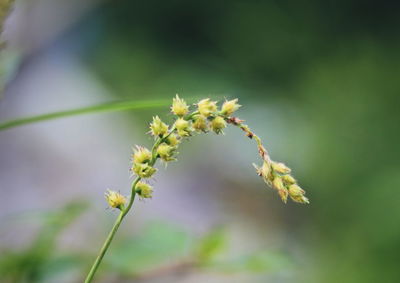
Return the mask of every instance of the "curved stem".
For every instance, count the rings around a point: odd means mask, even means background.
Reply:
[[[131,188],[131,197],[130,197],[128,205],[121,211],[122,216],[123,214],[122,218],[124,218],[127,213],[128,213],[132,206],[135,198],[136,193],[135,189],[136,185],[141,179],[142,178],[138,177],[133,181]]]
[[[246,133],[246,136],[256,141],[260,156],[264,160],[268,163],[271,163],[271,159],[268,152],[263,145],[261,139],[252,131],[251,130],[248,125],[242,123],[245,121],[235,117],[228,117],[224,119],[229,123],[239,128]]]

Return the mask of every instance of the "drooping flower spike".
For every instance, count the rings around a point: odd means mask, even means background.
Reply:
[[[131,170],[136,177],[132,184],[131,194],[128,200],[118,192],[108,190],[106,194],[106,199],[110,207],[119,209],[120,213],[100,252],[86,278],[85,283],[91,282],[102,259],[122,221],[132,207],[136,195],[142,199],[153,198],[153,187],[142,181],[153,177],[157,170],[154,166],[158,158],[167,163],[176,160],[177,150],[181,142],[190,138],[195,132],[204,133],[213,132],[220,135],[229,124],[241,129],[248,138],[255,140],[261,160],[261,166],[254,165],[257,173],[265,182],[269,186],[275,190],[285,204],[289,198],[298,203],[309,203],[304,191],[298,184],[296,180],[291,174],[291,169],[281,162],[276,162],[271,159],[260,138],[240,119],[232,115],[242,106],[238,104],[238,98],[224,102],[220,110],[218,110],[217,102],[208,98],[200,100],[196,105],[196,109],[190,112],[190,108],[185,100],[176,95],[171,106],[171,111],[176,117],[175,121],[169,125],[165,123],[157,116],[153,117],[150,127],[150,133],[155,140],[151,150],[141,146],[136,146],[133,153]]]
[[[212,131],[217,134],[221,134],[228,124],[238,127],[244,131],[247,137],[256,141],[259,154],[262,160],[262,164],[259,168],[256,164],[255,166],[257,174],[262,177],[266,184],[276,190],[283,202],[286,203],[289,197],[294,201],[300,203],[307,203],[309,202],[305,195],[305,191],[299,187],[295,178],[290,175],[291,171],[284,163],[272,161],[260,138],[243,123],[244,121],[232,115],[242,106],[238,104],[238,99],[226,100],[222,105],[220,110],[218,110],[217,102],[207,98],[200,100],[196,105],[197,107],[191,113],[189,106],[185,100],[176,95],[171,106],[171,112],[177,117],[170,127],[157,116],[153,117],[153,121],[150,125],[150,132],[156,141],[151,151],[138,145],[134,151],[132,171],[139,179],[153,177],[157,170],[154,165],[158,158],[165,162],[176,161],[177,149],[182,140],[190,138],[194,132],[205,133]],[[139,195],[143,191],[141,198],[147,198],[152,195],[152,189],[138,189],[138,187],[146,188],[146,186],[139,182],[136,186],[136,191]]]

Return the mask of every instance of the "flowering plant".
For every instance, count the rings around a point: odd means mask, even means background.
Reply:
[[[145,182],[158,171],[154,166],[158,158],[165,162],[176,161],[177,149],[182,141],[191,137],[194,132],[203,133],[213,132],[217,134],[222,134],[224,129],[229,125],[236,126],[245,132],[246,136],[256,141],[258,151],[262,161],[261,167],[254,165],[257,173],[271,187],[277,191],[282,200],[285,204],[289,197],[296,202],[305,204],[309,202],[305,196],[305,192],[297,183],[296,179],[290,174],[292,170],[283,163],[272,161],[260,138],[239,118],[232,116],[241,106],[236,99],[225,101],[219,110],[216,101],[207,98],[198,102],[194,111],[190,112],[190,106],[177,95],[173,100],[171,112],[177,117],[172,125],[167,125],[157,116],[153,117],[153,121],[150,125],[150,132],[155,141],[151,150],[141,146],[136,146],[132,158],[132,171],[136,177],[132,184],[130,197],[128,199],[118,192],[108,190],[106,194],[106,199],[110,207],[120,210],[120,213],[85,281],[86,283],[91,282],[112,240],[122,221],[132,207],[136,195],[143,199],[152,198],[153,188]]]

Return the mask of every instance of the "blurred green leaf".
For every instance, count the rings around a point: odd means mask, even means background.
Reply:
[[[221,229],[218,229],[213,231],[207,235],[199,241],[196,253],[196,258],[201,265],[205,265],[211,262],[215,257],[217,255],[225,248],[227,243],[227,239],[225,231]]]
[[[75,255],[57,255],[53,257],[43,265],[41,272],[41,282],[51,283],[54,282],[59,282],[63,276],[67,276],[71,273],[75,271],[75,273],[80,271],[83,265],[85,267],[85,263],[82,259],[82,257],[77,254]],[[69,282],[68,280],[64,282]]]
[[[0,123],[0,131],[28,124],[61,118],[70,116],[74,116],[88,114],[92,114],[104,112],[112,112],[132,110],[138,110],[169,106],[171,104],[172,98],[170,99],[138,100],[130,101],[112,102],[74,109],[49,113],[10,120]],[[192,98],[185,99],[190,103],[196,101],[196,98]]]
[[[242,272],[261,273],[266,272],[277,271],[282,269],[289,268],[291,264],[290,258],[285,254],[277,252],[267,251],[258,251],[249,255],[240,257],[236,259],[223,261],[215,263],[210,268],[223,272]]]
[[[39,115],[21,118],[16,119],[7,121],[0,123],[0,131],[19,126],[43,121],[56,119],[64,117],[104,112],[110,112],[132,110],[145,109],[166,106],[170,104],[171,100],[162,99],[164,100],[151,100],[114,102],[99,104],[87,107],[84,107],[70,110],[55,112]]]
[[[139,273],[154,269],[161,265],[176,261],[188,255],[193,239],[187,233],[176,227],[162,223],[153,223],[146,228],[140,235],[117,243],[116,247],[113,248],[113,252],[109,254],[105,261],[111,270],[115,270],[126,275],[135,275]]]
[[[21,251],[6,251],[1,255],[0,262],[0,271],[1,277],[12,282],[39,282],[49,269],[47,267],[53,260],[56,245],[56,241],[61,231],[85,211],[88,206],[86,203],[80,202],[73,202],[68,204],[59,211],[47,213],[44,218],[44,226],[31,245],[28,249]],[[61,267],[61,263],[72,263],[67,261],[59,261],[57,269],[53,268],[52,273],[56,272],[58,270],[64,270],[68,266]],[[52,263],[56,264],[57,262]]]
[[[22,57],[17,51],[4,48],[3,49],[1,45],[0,48],[0,98],[1,98],[3,91],[7,85],[7,83],[11,81],[14,77],[16,75],[17,71],[22,59]]]

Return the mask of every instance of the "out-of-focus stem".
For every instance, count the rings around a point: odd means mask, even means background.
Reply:
[[[14,2],[14,0],[3,0],[1,1],[0,2],[0,34],[3,30],[4,22],[5,22],[9,13]]]

